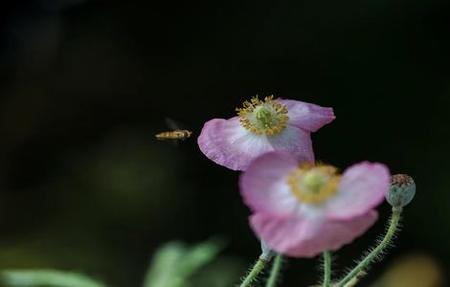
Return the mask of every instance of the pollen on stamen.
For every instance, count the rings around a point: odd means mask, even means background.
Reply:
[[[239,119],[242,126],[251,132],[257,135],[263,135],[272,136],[278,134],[286,128],[288,120],[289,120],[287,107],[278,101],[273,99],[273,96],[265,97],[264,100],[260,100],[257,95],[249,101],[245,101],[242,106],[242,108],[237,108]]]

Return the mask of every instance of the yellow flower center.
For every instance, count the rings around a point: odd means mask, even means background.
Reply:
[[[293,171],[288,175],[287,182],[290,187],[292,193],[300,202],[310,204],[319,204],[336,194],[339,182],[340,182],[340,177],[335,167],[328,165],[313,166],[308,164],[299,167]]]
[[[245,101],[242,108],[237,108],[239,119],[242,126],[253,133],[259,135],[264,135],[271,136],[279,133],[286,128],[289,117],[288,116],[288,111],[286,106],[275,100],[273,100],[273,96],[267,97],[262,101],[256,96],[249,101]]]

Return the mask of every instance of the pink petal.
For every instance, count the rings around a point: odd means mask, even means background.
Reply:
[[[306,218],[294,217],[287,219],[275,218],[269,215],[261,213],[253,214],[250,218],[250,224],[257,236],[275,251],[281,254],[294,257],[313,257],[327,250],[334,251],[351,242],[364,233],[374,224],[378,217],[377,211],[369,211],[368,213],[352,219],[343,221],[333,220],[328,220],[319,217],[313,218]]]
[[[198,139],[198,144],[202,152],[210,159],[218,164],[234,170],[245,170],[252,160],[265,153],[275,150],[289,152],[298,159],[302,159],[306,158],[310,161],[314,161],[311,139],[309,133],[293,126],[286,127],[280,134],[268,137],[255,135],[242,127],[237,116],[228,120],[220,119],[214,119],[206,122]]]
[[[246,204],[255,212],[261,212],[268,213],[275,216],[282,217],[291,214],[299,203],[297,199],[292,194],[286,180],[287,175],[298,166],[298,160],[290,154],[278,152],[270,152],[259,157],[251,163],[247,169],[240,177],[240,190]]]
[[[289,153],[297,159],[297,161],[305,161],[313,163],[315,162],[311,138],[310,133],[300,128],[293,126],[288,125],[280,134],[271,137],[267,137],[273,151],[279,151]]]
[[[324,208],[326,213],[329,218],[336,219],[346,219],[361,215],[379,205],[384,199],[389,187],[390,177],[388,168],[384,164],[376,163],[363,162],[350,167],[344,172],[336,195],[325,204]]]
[[[332,108],[322,107],[314,104],[293,100],[288,100],[278,99],[281,103],[287,106],[289,119],[289,124],[293,125],[311,132],[315,132],[322,127],[327,124],[333,121],[335,118]]]

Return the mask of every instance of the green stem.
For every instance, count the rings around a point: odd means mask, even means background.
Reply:
[[[352,287],[356,286],[360,279],[361,279],[367,274],[363,271],[359,272],[361,273],[356,274],[356,276],[354,277],[348,282],[343,286],[345,287]]]
[[[281,255],[279,254],[275,257],[271,270],[270,275],[266,284],[266,287],[275,287],[275,286],[277,282],[279,273],[282,265],[282,261],[283,259]]]
[[[330,287],[331,281],[331,252],[327,251],[326,250],[323,254],[324,264],[323,269],[324,267],[324,274],[323,283],[323,287]]]
[[[364,270],[374,261],[378,258],[389,245],[395,234],[399,223],[400,217],[403,208],[395,208],[395,206],[392,210],[392,215],[390,219],[389,226],[386,233],[384,237],[376,247],[351,271],[337,284],[337,287],[345,287],[347,283],[360,274],[364,273]]]
[[[263,259],[259,258],[255,264],[242,283],[241,283],[240,287],[249,287],[255,280],[256,282],[257,277],[265,267],[267,263],[267,261]]]

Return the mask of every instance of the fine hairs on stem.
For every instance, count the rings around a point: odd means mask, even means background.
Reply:
[[[376,247],[371,250],[343,279],[337,284],[337,287],[345,287],[354,286],[361,277],[363,277],[370,264],[377,260],[379,260],[386,248],[390,246],[391,242],[395,235],[398,228],[402,210],[402,207],[392,207],[392,213],[386,233],[383,238]]]
[[[325,251],[323,254],[323,270],[324,274],[322,287],[330,287],[331,281],[331,266],[332,262],[331,253],[330,251]]]
[[[279,274],[283,263],[283,259],[282,255],[278,254],[275,258],[270,272],[270,275],[267,281],[265,286],[268,287],[275,287],[279,279]]]
[[[244,279],[240,285],[240,287],[247,287],[252,286],[252,283],[256,281],[258,276],[264,269],[268,262],[267,260],[260,258],[259,258],[252,268],[248,273],[248,274]]]
[[[364,271],[362,271],[360,272],[347,283],[346,282],[345,287],[352,287],[356,286],[360,279],[362,279],[366,274],[366,272]]]

